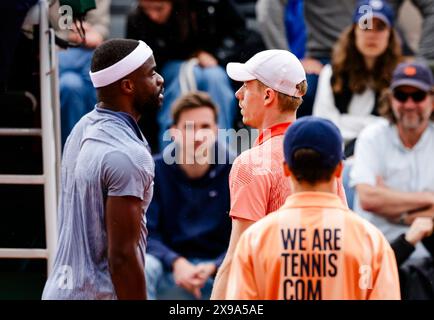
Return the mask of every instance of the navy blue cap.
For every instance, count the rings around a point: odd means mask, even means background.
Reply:
[[[394,23],[394,18],[395,14],[392,8],[386,1],[380,0],[362,0],[357,2],[356,8],[353,15],[353,23],[358,23],[364,19],[371,17],[380,19],[390,27],[393,27]]]
[[[392,90],[400,86],[404,86],[405,85],[414,87],[426,92],[433,91],[434,81],[433,75],[430,68],[426,65],[420,62],[405,62],[398,65],[395,70],[392,76],[391,86],[390,87]]]
[[[291,125],[289,127],[285,134],[284,141],[284,153],[285,161],[289,167],[292,167],[293,157],[295,152],[300,149],[311,149],[317,152],[321,155],[322,161],[325,168],[334,168],[344,158],[343,149],[343,140],[338,128],[329,120],[313,116],[306,116],[297,120]]]

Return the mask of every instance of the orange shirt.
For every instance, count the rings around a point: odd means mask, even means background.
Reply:
[[[400,299],[399,278],[394,254],[388,242],[377,228],[345,207],[340,199],[335,194],[318,192],[301,192],[289,197],[282,208],[255,223],[244,232],[239,240],[231,266],[226,299],[274,299],[295,300],[332,299]]]
[[[267,213],[275,211],[283,205],[286,199],[292,192],[290,178],[284,176],[283,165],[284,160],[283,147],[284,134],[290,123],[281,123],[264,130],[255,142],[254,146],[237,157],[233,163],[229,178],[230,193],[231,203],[230,216],[234,218],[241,218],[253,221],[257,221],[266,215]],[[347,204],[345,193],[341,180],[337,181],[337,193],[345,204]]]

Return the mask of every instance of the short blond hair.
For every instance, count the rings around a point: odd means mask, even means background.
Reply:
[[[290,96],[286,94],[279,92],[275,90],[277,93],[279,108],[280,112],[295,112],[299,107],[302,103],[303,101],[302,97],[298,97]],[[303,81],[297,84],[296,87],[299,92],[301,96],[303,96],[307,93],[308,85],[306,80],[303,80]],[[268,88],[268,86],[267,86],[258,80],[258,84],[263,88]]]

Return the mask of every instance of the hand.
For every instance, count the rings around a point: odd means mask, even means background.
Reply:
[[[214,56],[209,53],[204,51],[200,51],[197,55],[198,62],[200,66],[205,68],[208,67],[213,67],[218,65],[218,62]]]
[[[84,43],[78,32],[77,28],[75,24],[74,23],[73,28],[69,34],[68,40],[71,42],[78,44],[83,43],[84,46],[88,48],[95,48],[99,46],[104,40],[101,34],[94,29],[89,23],[84,22],[83,24],[83,28],[85,31],[85,36]]]
[[[197,266],[190,263],[187,259],[181,257],[176,259],[173,265],[173,275],[176,285],[183,288],[195,296],[195,298],[200,299],[201,297],[201,292],[200,290],[203,286],[203,281],[199,276],[200,270]]]
[[[199,263],[196,267],[198,268],[199,272],[199,278],[203,280],[203,286],[207,280],[216,273],[217,269],[217,267],[214,263],[210,262],[211,263]]]
[[[424,238],[431,235],[433,231],[433,222],[432,218],[424,217],[417,217],[411,225],[409,230],[406,232],[405,237],[406,241],[410,243],[414,246],[415,245]]]
[[[319,75],[323,67],[323,64],[318,60],[311,58],[303,58],[301,62],[307,74],[315,74]]]

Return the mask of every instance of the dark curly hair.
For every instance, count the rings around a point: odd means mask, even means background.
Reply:
[[[112,39],[105,42],[98,47],[94,52],[91,64],[91,71],[94,72],[104,69],[111,66],[125,57],[133,51],[139,44],[138,40],[126,39]]]

